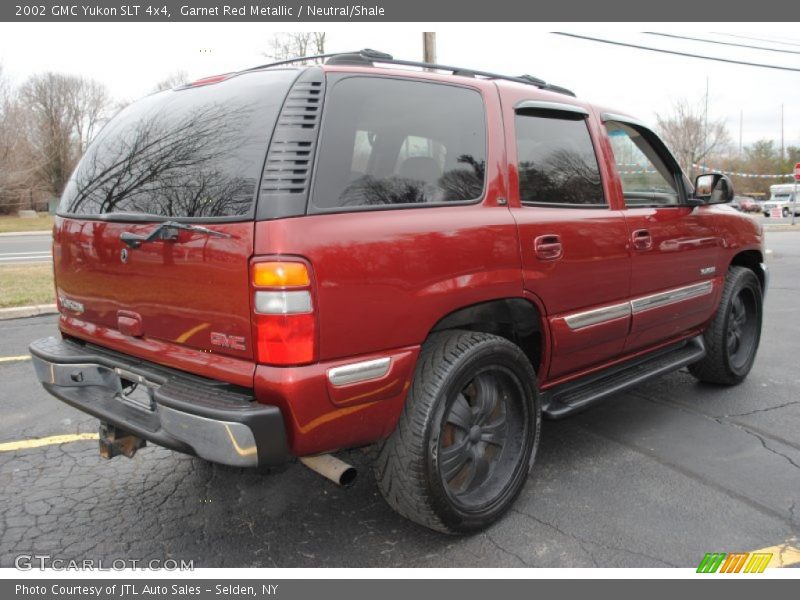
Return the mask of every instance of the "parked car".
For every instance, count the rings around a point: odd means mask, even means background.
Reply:
[[[736,195],[729,205],[740,211],[746,213],[759,212],[763,212],[762,204],[750,197]]]
[[[777,184],[770,187],[770,199],[764,203],[762,208],[764,216],[770,217],[773,209],[780,209],[782,217],[786,218],[791,216],[793,212],[796,216],[800,216],[800,207],[795,198],[795,184]]]
[[[132,455],[147,441],[229,466],[268,467],[296,458],[336,481],[349,480],[354,471],[328,453],[372,444],[377,487],[394,510],[425,527],[451,533],[475,531],[495,521],[513,504],[534,464],[543,417],[557,419],[576,413],[647,379],[686,366],[699,381],[734,386],[748,376],[759,344],[763,295],[767,285],[762,229],[753,220],[717,205],[733,199],[731,181],[719,174],[700,175],[693,186],[653,130],[622,112],[594,106],[538,79],[402,61],[371,51],[329,57],[325,65],[274,64],[211,78],[146,97],[122,110],[96,137],[65,188],[54,226],[53,251],[60,332],[30,345],[35,371],[48,393],[101,420],[101,455]]]

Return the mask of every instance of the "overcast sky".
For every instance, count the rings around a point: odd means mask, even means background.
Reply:
[[[421,29],[437,31],[438,61],[444,63],[512,74],[528,73],[574,90],[581,98],[629,112],[652,124],[656,113],[667,113],[674,101],[685,98],[701,105],[708,77],[710,93],[710,119],[726,119],[734,144],[738,144],[740,110],[743,114],[744,145],[763,137],[781,141],[781,108],[784,104],[786,145],[800,144],[800,73],[735,65],[657,53],[558,36],[547,31],[559,30],[612,40],[684,52],[800,69],[800,31],[797,24],[759,24],[746,32],[739,26],[714,24],[712,34],[706,24],[448,24],[348,24],[308,25],[304,29],[325,29],[328,33],[328,51],[375,48],[403,58],[421,59]],[[176,70],[185,70],[191,79],[263,64],[272,33],[288,29],[267,23],[190,24],[186,23],[99,23],[95,24],[1,23],[0,28],[0,62],[16,84],[35,72],[50,70],[84,75],[104,82],[116,98],[132,100],[149,92],[155,83]],[[678,35],[781,49],[781,53],[647,35],[640,31],[667,32]]]

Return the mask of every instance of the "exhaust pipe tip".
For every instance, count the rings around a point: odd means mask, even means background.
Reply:
[[[300,457],[300,462],[313,471],[342,487],[349,487],[354,484],[358,473],[357,469],[353,466],[337,458],[330,454],[307,457]]]

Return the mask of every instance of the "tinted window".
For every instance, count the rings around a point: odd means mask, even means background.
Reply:
[[[626,204],[631,205],[667,205],[680,203],[675,174],[657,153],[650,142],[638,131],[629,125],[617,122],[609,121],[606,126],[616,165],[621,181]]]
[[[251,214],[255,194],[271,132],[285,96],[298,72],[290,70],[246,73],[219,83],[176,91],[170,90],[149,96],[125,108],[103,129],[86,153],[65,189],[59,209],[61,213],[84,215],[127,212],[174,217],[231,217]]]
[[[567,119],[544,114],[538,115],[517,114],[515,122],[516,127],[520,198],[523,203],[538,203],[578,205],[603,205],[605,200],[597,161],[586,122],[583,118]]]
[[[348,77],[334,84],[327,95],[315,175],[312,210],[318,210],[477,200],[482,196],[486,156],[485,118],[482,98],[478,92],[459,87],[386,78]]]

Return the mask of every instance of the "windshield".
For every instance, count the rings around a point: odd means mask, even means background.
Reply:
[[[106,125],[91,145],[65,188],[59,207],[59,214],[87,216],[114,213],[135,213],[164,217],[210,218],[227,217],[246,217],[251,215],[270,135],[287,92],[299,72],[293,69],[245,73],[215,84],[161,92],[147,97],[128,106]]]

